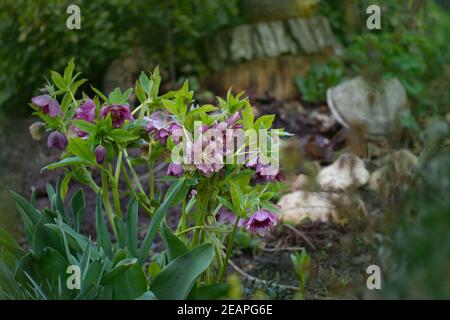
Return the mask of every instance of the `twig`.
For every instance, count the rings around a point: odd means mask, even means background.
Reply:
[[[247,273],[240,268],[231,260],[228,261],[229,265],[236,271],[241,275],[251,281],[265,285],[270,285],[275,286],[282,290],[285,289],[297,291],[301,288],[293,286],[292,286],[274,283],[268,282],[268,281],[257,278]]]
[[[290,225],[286,224],[284,226],[289,229],[296,233],[299,236],[307,242],[310,247],[314,250],[316,249],[315,245],[312,243],[306,235],[294,227]]]
[[[299,251],[305,249],[302,247],[283,247],[267,248],[263,247],[262,250],[268,252],[286,251]]]

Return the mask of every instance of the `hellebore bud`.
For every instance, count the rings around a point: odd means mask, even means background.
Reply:
[[[33,140],[39,141],[43,139],[44,133],[45,124],[42,122],[35,122],[29,126],[29,130]]]
[[[95,148],[95,154],[96,160],[98,164],[102,164],[104,161],[106,157],[106,148],[100,145]]]

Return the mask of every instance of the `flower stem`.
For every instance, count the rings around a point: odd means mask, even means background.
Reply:
[[[101,171],[102,187],[102,193],[103,201],[107,217],[114,233],[117,237],[117,233],[114,221],[114,213],[111,207],[108,190],[108,180],[104,170]]]
[[[224,274],[225,274],[228,263],[231,253],[234,238],[240,218],[238,217],[237,217],[231,234],[228,242],[226,254],[222,269],[220,271],[217,282],[220,283],[223,281]]]

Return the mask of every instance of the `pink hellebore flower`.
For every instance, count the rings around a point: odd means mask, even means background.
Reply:
[[[256,173],[258,177],[262,178],[265,182],[272,181],[281,181],[282,179],[282,175],[280,169],[276,166],[274,166],[270,164],[263,164],[259,162],[258,162],[256,166]]]
[[[96,116],[95,111],[96,107],[94,102],[92,99],[88,99],[76,110],[75,119],[79,119],[84,120],[90,122],[95,122],[95,118]]]
[[[237,216],[232,212],[226,209],[222,209],[216,214],[216,218],[217,222],[221,223],[225,223],[233,225],[236,223]],[[245,219],[240,219],[238,223],[239,228],[240,227],[244,227],[246,223]]]
[[[109,114],[111,115],[112,123],[114,128],[117,128],[122,127],[126,120],[129,120],[130,122],[134,120],[131,114],[129,107],[126,105],[106,105],[101,109],[100,114],[101,118],[103,119]]]
[[[262,236],[270,229],[276,225],[278,221],[278,217],[274,214],[264,209],[262,209],[253,213],[253,214],[247,221],[245,227],[248,230],[254,233],[257,233]]]
[[[163,144],[167,142],[168,137],[174,134],[173,139],[175,144],[178,144],[181,137],[180,133],[182,128],[179,124],[172,120],[172,117],[166,113],[162,111],[155,111],[150,117],[146,118],[147,122],[146,129],[153,137],[156,140],[160,140]]]
[[[84,120],[91,123],[95,122],[96,115],[95,111],[96,107],[92,99],[88,99],[76,110],[75,119],[77,119]],[[79,137],[87,137],[88,135],[87,133],[82,131],[78,128],[74,128],[77,133]]]
[[[47,94],[44,95],[36,96],[32,98],[32,103],[38,106],[44,114],[48,114],[51,117],[56,117],[60,112],[61,111],[60,106],[57,100],[53,99]]]
[[[174,163],[170,163],[167,171],[167,175],[174,176],[179,178],[182,174],[183,172],[183,168],[181,164]]]

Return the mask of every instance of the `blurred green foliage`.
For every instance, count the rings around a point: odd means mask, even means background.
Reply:
[[[163,1],[151,0],[99,0],[95,1],[81,0],[72,1],[64,0],[38,0],[34,1],[18,0],[2,0],[0,6],[0,113],[11,115],[23,115],[28,113],[27,103],[32,95],[37,94],[37,88],[43,87],[42,76],[48,76],[51,69],[60,70],[66,65],[70,58],[75,57],[77,65],[83,70],[94,86],[100,87],[104,72],[111,61],[123,55],[131,52],[134,47],[142,47],[149,59],[165,68],[169,68],[173,78],[179,73],[200,73],[203,69],[201,39],[219,28],[232,22],[237,13],[236,1],[178,0]],[[81,30],[66,29],[67,7],[72,4],[79,5],[81,12]]]
[[[450,40],[450,16],[448,12],[432,1],[371,1],[367,0],[346,2],[332,0],[320,2],[319,13],[326,16],[329,20],[334,31],[346,48],[343,60],[347,74],[351,76],[362,74],[369,78],[376,79],[398,77],[406,89],[411,102],[413,112],[415,116],[421,116],[433,113],[443,113],[448,112],[450,73],[450,58],[448,51]],[[325,101],[325,90],[321,88],[324,75],[313,68],[303,81],[308,84],[302,87],[307,91],[302,93],[306,97],[311,97],[315,100]],[[378,4],[381,8],[381,30],[375,30],[371,31],[366,28],[366,8],[372,4]],[[341,73],[340,66],[327,63],[322,69],[337,68],[336,73]],[[349,19],[348,12],[353,12]],[[348,8],[353,4],[354,8]]]
[[[296,76],[295,82],[298,89],[302,96],[302,99],[309,102],[317,103],[325,100],[327,89],[338,84],[344,79],[345,71],[342,63],[336,59],[331,59],[324,64],[313,64],[305,77]]]
[[[391,228],[390,237],[381,251],[383,259],[383,269],[386,280],[382,288],[382,297],[398,299],[448,299],[450,295],[450,239],[449,235],[450,225],[450,200],[448,196],[450,189],[450,140],[433,139],[427,141],[425,150],[421,156],[423,167],[419,173],[417,184],[412,186],[406,194],[402,205],[391,212],[391,222],[387,224]],[[447,139],[450,138],[447,128]],[[426,152],[430,157],[424,156]]]

